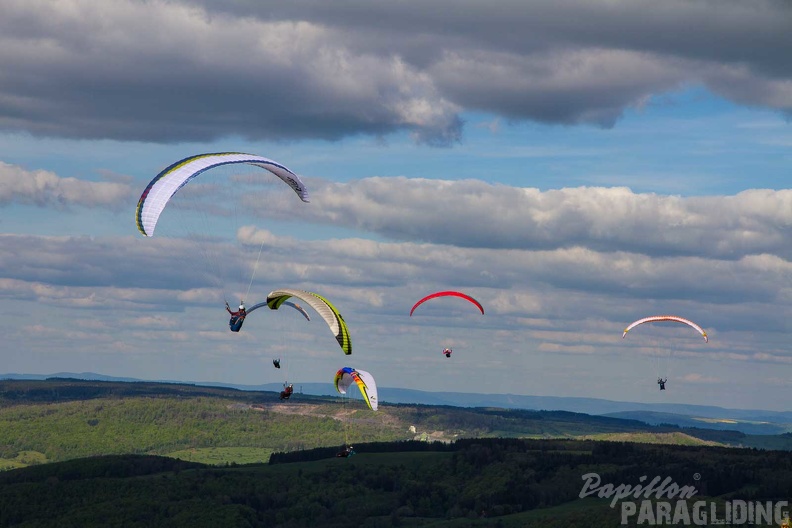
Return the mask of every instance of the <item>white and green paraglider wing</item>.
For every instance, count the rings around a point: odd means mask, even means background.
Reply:
[[[262,156],[233,152],[221,153],[202,154],[186,158],[171,165],[158,174],[148,185],[140,197],[136,210],[136,224],[139,231],[146,236],[153,236],[159,217],[173,195],[191,180],[202,173],[219,166],[233,164],[250,164],[266,169],[290,186],[304,202],[309,202],[307,188],[297,175],[281,164]]]

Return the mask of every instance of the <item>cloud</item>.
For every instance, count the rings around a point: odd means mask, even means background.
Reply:
[[[497,5],[462,0],[449,13],[446,4],[437,1],[374,3],[358,0],[329,5],[311,0],[288,2],[115,0],[99,3],[89,1],[7,0],[0,28],[0,128],[43,136],[173,142],[240,136],[257,140],[336,139],[363,134],[379,137],[400,130],[409,131],[418,142],[443,146],[461,140],[464,112],[489,112],[506,120],[613,126],[627,108],[639,106],[653,95],[696,84],[743,104],[792,112],[792,76],[786,51],[792,47],[789,25],[792,7],[780,0],[710,2],[706,0],[637,1],[629,4],[598,1],[517,2],[503,0]]]
[[[123,181],[113,181],[97,182],[68,177],[64,178],[50,171],[40,170],[29,171],[23,168],[0,161],[0,206],[16,203],[44,207],[54,206],[61,208],[72,206],[115,208],[130,200],[132,193],[130,185]],[[118,178],[108,174],[108,178]]]
[[[10,130],[25,130],[40,136],[156,141],[206,140],[235,134],[257,139],[316,137],[332,140],[356,133],[382,134],[401,129],[411,130],[424,141],[455,141],[461,125],[455,106],[438,94],[427,75],[411,67],[394,54],[376,57],[362,48],[351,50],[338,30],[298,19],[280,21],[250,17],[238,18],[185,3],[120,0],[99,5],[82,0],[54,4],[43,0],[10,3],[3,18],[0,60],[5,80],[0,87],[0,127]]]
[[[600,49],[543,51],[535,55],[524,55],[498,51],[450,51],[432,67],[433,76],[444,93],[450,94],[450,99],[467,108],[487,111],[516,120],[526,120],[560,124],[592,124],[604,127],[612,127],[627,107],[641,105],[652,93],[661,93],[678,88],[688,79],[680,65],[662,57],[649,56],[645,53],[626,50]]]
[[[549,309],[559,318],[581,318],[580,303],[596,303],[604,318],[625,323],[619,304],[651,301],[659,307],[690,302],[688,317],[707,312],[705,306],[756,303],[749,313],[728,313],[729,325],[744,327],[758,323],[775,330],[785,327],[777,312],[761,319],[759,310],[792,300],[792,264],[791,260],[792,190],[748,190],[732,196],[682,197],[633,192],[626,188],[579,187],[544,191],[472,180],[452,181],[391,177],[332,183],[316,179],[310,182],[314,200],[309,206],[295,208],[292,200],[267,200],[268,208],[256,209],[273,218],[367,231],[380,240],[349,238],[310,240],[280,236],[249,223],[223,238],[126,237],[106,238],[0,235],[0,262],[5,278],[31,283],[82,289],[56,295],[34,290],[25,294],[65,304],[95,306],[90,291],[101,291],[102,300],[114,296],[131,306],[156,304],[165,294],[193,306],[221,302],[216,286],[218,270],[240,281],[224,295],[243,295],[254,263],[248,256],[261,250],[262,259],[256,273],[263,284],[330,288],[354,302],[388,312],[396,291],[411,298],[453,276],[454,286],[485,292],[495,312],[530,319],[545,319]],[[580,298],[572,304],[553,301],[558,292]],[[116,185],[125,192],[125,184],[71,181],[70,185]],[[141,297],[143,291],[157,291],[157,295]],[[19,298],[12,287],[4,295]],[[107,193],[113,200],[124,193]]]
[[[624,187],[581,187],[541,191],[537,189],[486,183],[478,180],[450,181],[397,177],[375,177],[345,183],[311,182],[315,207],[295,209],[286,203],[275,204],[263,213],[284,218],[295,213],[305,220],[354,228],[397,240],[421,240],[429,243],[472,248],[540,250],[581,247],[600,252],[626,252],[658,257],[673,256],[699,256],[727,260],[738,260],[751,255],[773,255],[789,263],[792,253],[792,190],[747,190],[731,196],[683,197],[634,192]],[[773,260],[765,256],[767,266]]]
[[[731,260],[685,255],[657,256],[613,250],[598,250],[578,246],[547,248],[470,248],[428,243],[388,242],[360,239],[300,240],[249,227],[238,231],[245,242],[261,247],[262,255],[250,301],[256,302],[270,290],[288,286],[318,291],[338,301],[347,310],[393,315],[408,311],[413,301],[438,288],[461,289],[486,302],[486,312],[507,318],[502,322],[547,330],[557,320],[557,329],[595,316],[612,324],[611,331],[619,334],[632,315],[677,311],[707,327],[782,331],[787,323],[780,308],[792,300],[792,262],[766,252]],[[34,298],[59,305],[92,308],[112,305],[131,310],[148,309],[161,305],[171,310],[222,304],[218,281],[226,284],[226,295],[233,291],[234,278],[250,277],[253,262],[226,242],[171,239],[54,237],[3,235],[0,239],[0,266],[5,271],[0,296],[17,299]],[[204,257],[207,252],[221,254],[229,263],[238,263],[238,269],[220,270]],[[236,287],[243,291],[249,284],[240,282]]]
[[[58,305],[92,309],[121,308],[132,310],[147,309],[160,305],[164,309],[181,309],[184,305],[199,306],[214,305],[222,307],[223,297],[217,282],[226,278],[229,283],[242,276],[246,286],[254,265],[249,254],[239,253],[238,247],[228,241],[182,239],[171,237],[144,238],[138,237],[101,237],[43,236],[0,234],[0,297],[18,300],[35,300]],[[262,264],[259,274],[272,281],[285,276],[291,280],[300,279],[301,266],[287,268],[277,265],[285,259],[281,257],[272,264]],[[301,245],[291,239],[273,239],[278,248],[299,250]],[[227,265],[218,268],[213,256],[207,256],[207,251],[223,256]],[[310,260],[310,252],[306,252],[300,260]]]
[[[735,195],[685,198],[633,192],[626,188],[583,187],[544,191],[474,181],[444,181],[396,177],[365,179],[346,183],[311,182],[315,200],[310,207],[294,208],[290,200],[269,201],[262,213],[277,218],[362,230],[401,244],[352,239],[310,242],[281,237],[248,224],[235,234],[242,247],[231,240],[205,241],[172,238],[96,240],[80,237],[57,238],[4,235],[0,262],[19,279],[55,283],[108,286],[124,282],[144,287],[200,291],[215,269],[184,265],[205,260],[205,255],[217,255],[240,276],[245,275],[244,247],[264,247],[266,262],[288,264],[288,268],[273,267],[266,273],[289,280],[311,278],[317,283],[340,282],[360,286],[389,284],[406,276],[441,281],[450,269],[461,283],[473,287],[502,288],[520,285],[526,276],[555,288],[595,292],[614,291],[620,295],[663,298],[692,294],[721,302],[738,294],[745,300],[791,299],[790,282],[790,227],[792,223],[792,191],[750,190]],[[73,180],[75,188],[92,183]],[[108,193],[113,200],[124,193]]]

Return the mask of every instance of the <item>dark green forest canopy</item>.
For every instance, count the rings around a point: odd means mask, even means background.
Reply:
[[[357,445],[358,454],[346,460],[316,449],[282,456],[281,464],[211,467],[160,457],[124,455],[73,460],[0,473],[0,526],[290,526],[420,526],[430,524],[434,526],[617,526],[619,513],[604,500],[579,499],[584,474],[597,472],[604,482],[637,483],[640,476],[667,476],[682,484],[695,484],[699,497],[752,500],[788,500],[792,486],[792,459],[787,452],[699,446],[695,447],[573,440],[535,440],[489,438],[460,440],[451,443],[387,442]]]

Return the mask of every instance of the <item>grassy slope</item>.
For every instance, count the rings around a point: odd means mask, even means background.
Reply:
[[[654,432],[638,432],[636,433],[612,433],[582,436],[581,438],[596,440],[602,440],[624,442],[631,442],[676,445],[699,445],[722,446],[723,444],[717,442],[704,440],[681,432],[656,433]]]
[[[314,406],[311,415],[274,411],[269,407],[262,410],[238,409],[221,398],[192,398],[182,399],[133,397],[124,399],[102,399],[46,404],[17,405],[0,408],[0,441],[4,458],[14,458],[20,450],[40,452],[51,461],[106,454],[142,453],[163,454],[203,448],[236,448],[237,452],[227,451],[233,461],[244,462],[253,456],[260,460],[263,450],[291,450],[344,443],[344,427],[353,427],[357,436],[368,440],[390,440],[404,438],[405,434],[397,435],[390,429],[379,427],[378,421],[355,421],[355,417],[363,413],[359,410],[352,411],[348,425],[332,417],[339,411],[331,406]],[[227,461],[215,456],[214,462]],[[289,404],[291,408],[301,407]]]

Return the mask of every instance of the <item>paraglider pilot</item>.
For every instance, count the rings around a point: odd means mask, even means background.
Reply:
[[[289,384],[288,386],[285,386],[284,390],[280,392],[280,400],[289,399],[293,392],[293,384]]]
[[[245,303],[241,303],[238,311],[231,311],[227,301],[226,304],[226,308],[231,316],[229,323],[230,330],[233,332],[239,332],[246,316],[246,310],[244,304]]]
[[[349,445],[351,446],[345,446],[341,451],[336,454],[336,457],[341,457],[346,458],[355,454],[356,454],[353,448],[353,446]]]
[[[450,358],[452,353],[452,350],[449,348],[445,348],[442,353],[447,357],[445,358]]]
[[[280,360],[279,358],[277,359],[273,359],[273,363],[274,367],[279,369],[281,368],[280,364]]]
[[[658,378],[657,383],[659,384],[660,388],[660,390],[666,390],[665,387],[666,381],[667,383],[667,378]]]

